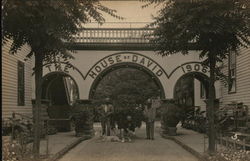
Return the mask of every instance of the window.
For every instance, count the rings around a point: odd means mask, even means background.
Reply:
[[[206,93],[204,84],[200,82],[200,98],[205,99],[206,97]]]
[[[25,90],[24,81],[24,63],[20,61],[18,61],[17,75],[18,79],[18,95],[17,93],[18,97],[18,106],[24,106],[25,102],[24,104],[25,100],[25,93],[24,88]]]
[[[228,60],[229,66],[228,64],[229,68],[228,71],[229,71],[228,75],[229,75],[228,91],[229,93],[233,93],[236,92],[236,54],[237,53],[233,52],[229,54],[229,62]]]

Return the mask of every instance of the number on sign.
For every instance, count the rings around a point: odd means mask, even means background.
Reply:
[[[203,66],[203,65],[196,63],[198,64],[189,64],[185,66],[186,72],[193,72],[191,71],[206,73],[208,72],[208,67],[207,66]]]
[[[190,65],[186,65],[186,68],[188,72],[191,72],[192,70],[192,66]]]
[[[207,71],[207,67],[205,66],[203,66],[202,71],[204,73],[208,72]]]
[[[194,66],[194,70],[197,71],[201,70],[200,69],[200,64],[195,64]]]

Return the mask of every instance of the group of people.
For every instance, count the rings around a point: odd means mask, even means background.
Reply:
[[[113,132],[112,136],[113,135],[117,134],[115,133],[116,125],[118,125],[118,129],[120,130],[120,137],[122,142],[125,142],[126,140],[131,141],[131,137],[130,136],[135,134],[135,129],[136,125],[134,123],[132,119],[133,119],[131,115],[126,115],[116,116],[120,118],[118,119],[114,119],[114,108],[109,98],[105,99],[105,103],[101,105],[101,107],[99,111],[102,130],[102,135],[105,136],[111,136],[111,132]],[[154,124],[156,116],[156,110],[158,106],[159,108],[159,100],[152,99],[148,99],[145,104],[144,107],[143,112],[144,120],[146,123],[146,139],[153,140],[154,140]]]

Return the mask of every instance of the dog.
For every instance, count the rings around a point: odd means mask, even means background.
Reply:
[[[103,136],[102,141],[107,142],[120,142],[121,141],[118,136]]]

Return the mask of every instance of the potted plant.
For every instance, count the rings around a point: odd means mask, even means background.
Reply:
[[[174,101],[170,100],[164,100],[162,106],[161,105],[162,110],[161,125],[163,132],[163,134],[166,134],[172,136],[176,135],[177,128],[176,127],[180,120],[181,120],[182,116],[181,108],[174,103]]]
[[[77,102],[73,109],[72,118],[73,121],[74,119],[75,127],[76,136],[92,136],[93,134],[93,108],[90,101],[88,100],[82,100]]]

